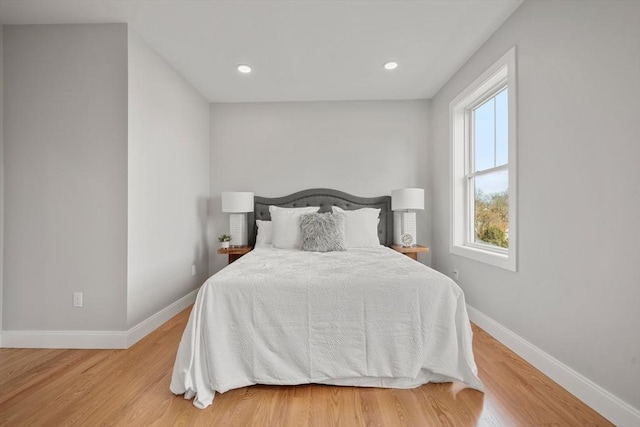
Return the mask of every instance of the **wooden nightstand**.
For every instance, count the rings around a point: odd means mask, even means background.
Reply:
[[[418,245],[411,247],[403,247],[399,245],[391,245],[391,248],[399,252],[404,254],[417,261],[417,253],[425,253],[429,251],[429,247]]]
[[[230,264],[244,255],[251,251],[254,248],[250,246],[238,246],[240,247],[220,248],[217,251],[218,254],[228,254],[228,264]]]

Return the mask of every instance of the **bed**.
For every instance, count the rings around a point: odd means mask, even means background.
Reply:
[[[279,198],[256,197],[254,213],[250,216],[249,237],[255,249],[209,278],[200,289],[178,349],[170,389],[174,394],[182,394],[200,409],[212,404],[215,394],[254,384],[287,385],[314,383],[346,386],[410,388],[431,382],[460,382],[469,387],[482,391],[472,351],[472,334],[462,291],[451,279],[387,247],[392,243],[393,221],[390,197],[362,198],[334,190],[314,189]],[[281,217],[278,207],[288,214],[297,208],[318,207],[320,213],[343,209],[348,212],[324,217],[346,221],[347,239],[356,235],[354,225],[348,218],[361,218],[362,213],[376,211],[376,221],[367,230],[377,236],[379,244],[324,252],[301,250],[264,242],[258,227],[273,221],[274,228]]]

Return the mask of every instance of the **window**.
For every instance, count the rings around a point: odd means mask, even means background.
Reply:
[[[451,181],[451,244],[450,249],[452,253],[511,270],[516,272],[516,244],[517,240],[516,217],[516,149],[515,145],[516,123],[515,48],[513,48],[450,103],[452,176]]]

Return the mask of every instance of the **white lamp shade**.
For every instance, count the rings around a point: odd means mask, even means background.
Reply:
[[[222,192],[222,211],[230,213],[239,213],[254,212],[254,192]]]
[[[424,209],[424,189],[416,188],[408,188],[402,189],[393,190],[391,195],[392,197],[392,211],[401,210],[420,210]]]

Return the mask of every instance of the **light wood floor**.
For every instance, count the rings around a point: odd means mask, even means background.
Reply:
[[[89,426],[107,425],[128,426],[346,426],[509,426],[606,426],[610,423],[474,325],[474,349],[480,377],[486,386],[485,394],[469,389],[463,390],[454,395],[449,384],[430,384],[411,390],[376,389],[314,385],[292,386],[253,386],[230,391],[215,398],[213,405],[204,410],[198,410],[180,396],[173,396],[168,389],[176,350],[190,310],[187,309],[128,350],[60,350],[0,349],[0,425],[21,426],[55,426],[66,425]]]

